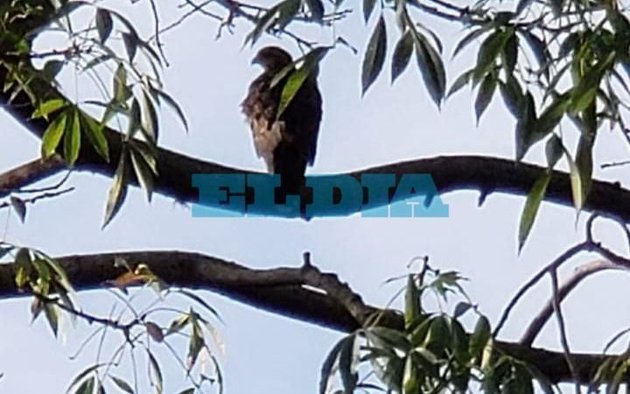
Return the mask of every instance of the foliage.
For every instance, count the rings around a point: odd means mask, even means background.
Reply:
[[[515,161],[521,161],[537,145],[543,141],[548,166],[533,184],[522,211],[518,237],[520,249],[525,245],[550,182],[552,171],[567,160],[575,209],[579,213],[589,197],[594,165],[593,148],[605,123],[630,141],[630,130],[625,123],[628,109],[630,66],[630,22],[621,3],[609,0],[492,1],[482,0],[463,5],[443,0],[363,0],[361,7],[367,30],[360,74],[360,91],[364,96],[382,74],[390,51],[390,77],[392,84],[408,69],[413,55],[427,93],[438,109],[446,99],[468,85],[477,92],[472,106],[478,123],[497,95],[514,118]],[[106,162],[115,161],[117,167],[106,203],[104,226],[111,221],[123,204],[130,181],[135,177],[150,199],[158,172],[156,154],[161,131],[159,118],[160,106],[165,105],[189,128],[182,109],[165,91],[159,74],[165,61],[158,35],[176,25],[156,29],[155,36],[144,39],[131,22],[118,12],[89,1],[36,1],[14,0],[0,4],[0,68],[4,77],[3,91],[11,103],[24,93],[33,107],[32,119],[48,122],[42,137],[41,158],[63,157],[69,168],[81,162],[81,154],[88,145]],[[452,315],[429,311],[422,304],[427,293],[446,299],[447,293],[463,294],[459,273],[440,273],[425,266],[420,274],[409,275],[405,293],[404,327],[396,329],[379,326],[379,315],[368,325],[341,339],[329,354],[322,369],[321,393],[331,389],[336,371],[344,393],[378,388],[375,381],[388,390],[405,393],[469,390],[532,392],[534,379],[548,392],[552,386],[531,366],[496,349],[489,322],[469,300],[458,305]],[[110,372],[128,348],[140,344],[150,369],[149,381],[159,393],[162,389],[161,365],[148,343],[166,344],[168,338],[183,335],[187,340],[186,361],[181,363],[194,387],[185,392],[191,392],[208,382],[221,384],[220,370],[206,338],[215,333],[209,319],[194,310],[178,311],[166,327],[149,318],[155,309],[135,311],[128,298],[118,318],[100,318],[86,314],[76,306],[72,287],[59,263],[38,250],[2,245],[2,253],[14,253],[16,287],[33,295],[32,313],[35,320],[43,312],[55,336],[59,333],[61,315],[97,322],[123,335],[123,344],[106,363],[99,360],[74,378],[70,389],[77,393],[103,392],[112,386],[124,392],[138,392],[137,381],[132,384]],[[331,50],[353,46],[335,29],[359,6],[339,1],[283,0],[268,7],[221,0],[198,6],[179,20],[198,12],[220,21],[219,31],[233,28],[238,18],[252,25],[244,43],[254,45],[266,34],[288,36],[304,53],[283,89],[279,114],[286,108],[306,78],[316,71]],[[191,299],[216,318],[216,312],[195,294],[183,290],[165,288],[146,265],[126,268],[113,285],[127,297],[126,287],[140,283],[153,288],[160,297],[177,293]],[[447,77],[444,48],[434,23],[462,24],[465,32],[451,52],[455,58],[477,43],[472,63],[456,78]],[[92,76],[103,97],[79,102],[71,100],[56,80],[59,73],[71,68]],[[626,356],[600,366],[594,385],[612,381],[615,389],[627,371]],[[33,52],[33,38],[48,31],[61,31],[67,36],[66,46],[41,53]],[[328,43],[312,42],[300,27],[313,24],[331,30],[334,39]],[[216,368],[216,376],[198,375],[195,380],[190,373],[204,351]],[[479,316],[471,334],[467,334],[460,319],[471,309]],[[9,204],[23,221],[26,214],[25,200],[13,196]],[[110,147],[117,135],[113,129],[123,134],[121,155],[112,158]],[[78,12],[88,10],[90,18],[76,18]],[[579,142],[573,150],[569,143],[572,137]],[[433,275],[432,281],[426,284],[426,274]],[[112,43],[123,42],[122,50]],[[40,21],[31,26],[23,21]]]
[[[131,369],[137,371],[139,364],[138,358],[142,357],[147,365],[147,381],[156,393],[164,393],[164,380],[162,370],[165,349],[169,352],[172,359],[182,367],[192,387],[181,392],[203,392],[205,387],[216,388],[222,393],[222,377],[217,355],[222,353],[222,343],[215,326],[215,320],[222,321],[215,309],[197,295],[185,289],[167,287],[146,265],[140,264],[133,268],[123,259],[116,259],[114,264],[122,269],[120,276],[109,283],[113,288],[110,293],[120,302],[113,302],[110,317],[101,317],[85,312],[76,304],[75,294],[63,267],[58,262],[39,251],[2,243],[2,254],[14,253],[15,263],[15,282],[18,290],[34,296],[30,311],[34,322],[43,312],[55,337],[63,335],[63,317],[69,317],[73,322],[82,321],[96,327],[80,346],[79,352],[90,346],[96,349],[96,361],[78,374],[69,385],[68,392],[78,394],[111,392],[113,388],[129,393],[145,392],[142,381],[135,372],[132,382],[115,372]],[[192,307],[187,311],[165,306],[156,306],[178,296],[183,297],[201,308],[202,314]],[[142,285],[153,292],[157,298],[145,307],[138,306],[142,290],[129,294],[128,287]],[[111,341],[111,335],[118,335],[121,340],[110,352],[106,351],[104,344]],[[178,355],[185,351],[176,348],[184,346],[188,342],[185,360]],[[160,322],[169,318],[171,322],[166,325]]]
[[[379,326],[379,316],[373,317],[373,323],[341,339],[329,353],[322,369],[321,394],[331,392],[334,371],[338,374],[343,389],[335,392],[350,393],[362,390],[385,391],[376,384],[370,382],[372,375],[389,391],[407,394],[425,392],[465,392],[471,389],[480,388],[489,393],[504,392],[534,393],[532,380],[537,379],[546,392],[552,391],[552,386],[535,368],[522,361],[503,353],[495,347],[488,319],[477,311],[469,302],[460,302],[451,317],[443,312],[429,312],[423,306],[423,297],[429,293],[446,302],[448,294],[466,296],[460,284],[463,278],[456,272],[438,272],[425,265],[419,274],[408,275],[405,293],[405,327],[398,330]],[[473,310],[478,315],[476,324],[471,334],[467,334],[460,320],[468,310]],[[369,371],[363,379],[358,378],[362,364]],[[424,283],[427,274],[434,276],[430,282]]]

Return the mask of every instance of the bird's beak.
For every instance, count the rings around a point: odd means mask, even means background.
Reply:
[[[255,65],[260,64],[260,58],[257,56],[253,58],[251,62],[251,65]]]

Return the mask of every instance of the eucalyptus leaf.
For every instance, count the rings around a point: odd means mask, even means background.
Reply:
[[[368,89],[376,79],[383,67],[385,57],[387,42],[387,36],[384,18],[381,16],[378,21],[370,38],[364,56],[362,70],[362,94],[364,95]]]

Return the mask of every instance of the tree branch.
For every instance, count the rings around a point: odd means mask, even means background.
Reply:
[[[597,260],[578,267],[573,273],[558,289],[558,296],[559,302],[562,302],[571,291],[576,288],[578,284],[591,275],[606,270],[624,270],[624,268],[605,260]],[[526,330],[520,342],[521,344],[529,346],[533,343],[536,338],[553,313],[554,307],[552,298],[532,321]]]
[[[22,187],[26,186],[48,177],[58,172],[66,169],[66,165],[60,156],[56,155],[46,160],[37,159],[0,174],[0,197],[3,197],[13,192],[19,191]]]
[[[484,197],[493,192],[521,195],[526,195],[537,179],[546,169],[536,165],[521,163],[506,159],[474,156],[441,156],[379,166],[356,171],[347,174],[359,180],[363,174],[395,174],[398,180],[405,174],[423,173],[432,175],[439,194],[458,190],[479,190]],[[260,174],[197,159],[164,149],[157,149],[157,170],[159,175],[155,181],[154,191],[182,202],[197,203],[199,199],[199,192],[192,184],[192,175],[208,173],[217,174]],[[625,222],[630,222],[630,190],[621,188],[620,184],[593,180],[591,191],[584,206],[584,210],[604,212]],[[111,160],[107,162],[88,144],[82,144],[79,159],[73,168],[77,171],[89,171],[110,177],[114,175],[123,145],[123,135],[106,127],[104,131],[109,147]],[[0,93],[0,105],[28,130],[41,139],[50,122],[42,118],[33,119],[32,115],[35,109],[29,97],[23,92],[16,94],[10,90]],[[569,174],[559,171],[554,171],[545,196],[546,201],[568,206],[573,205]],[[13,178],[9,186],[18,188],[59,172],[63,168],[56,159],[41,166],[36,172],[29,171],[21,177]],[[41,79],[33,79],[28,87],[41,99],[64,98],[53,86]],[[361,208],[367,209],[392,203],[395,190],[390,190],[388,199],[374,200]],[[0,66],[0,84],[7,79],[7,69]],[[357,212],[360,208],[353,207],[344,214],[349,215]],[[303,195],[302,202],[310,201],[310,195]],[[0,183],[0,189],[6,193],[6,188]],[[137,185],[137,180],[131,179],[132,184]],[[252,200],[251,192],[247,201]],[[55,114],[49,114],[51,120]],[[269,213],[251,211],[251,213]]]
[[[348,285],[340,282],[334,274],[322,273],[312,266],[261,270],[249,269],[239,264],[200,254],[175,251],[143,251],[85,255],[67,256],[56,259],[66,271],[71,282],[78,291],[103,288],[104,284],[125,272],[123,268],[113,266],[115,258],[123,258],[132,268],[139,264],[147,264],[153,273],[172,286],[208,290],[255,307],[333,329],[348,332],[358,329],[375,313],[382,313],[379,324],[400,329],[404,324],[402,316],[396,312],[364,304],[359,295],[353,292]],[[541,371],[553,382],[574,381],[565,360],[563,353],[534,348],[516,343],[497,341],[497,349],[529,363]],[[590,382],[598,366],[610,356],[595,354],[572,353],[571,357],[579,383]],[[30,295],[17,289],[14,279],[15,269],[14,264],[0,264],[0,298],[17,297]],[[317,288],[310,289],[304,285]]]

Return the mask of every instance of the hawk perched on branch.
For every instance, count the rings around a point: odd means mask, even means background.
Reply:
[[[313,165],[316,152],[317,139],[322,113],[322,100],[317,84],[317,68],[311,71],[282,113],[278,116],[283,90],[294,71],[292,58],[287,52],[278,47],[271,46],[260,49],[251,64],[260,64],[264,69],[263,73],[254,80],[249,87],[248,94],[242,104],[242,110],[246,116],[252,130],[255,148],[258,156],[264,159],[269,172],[281,175],[283,188],[286,192],[299,193],[304,183],[304,175],[307,165]],[[273,79],[282,71],[284,76],[272,86]]]

